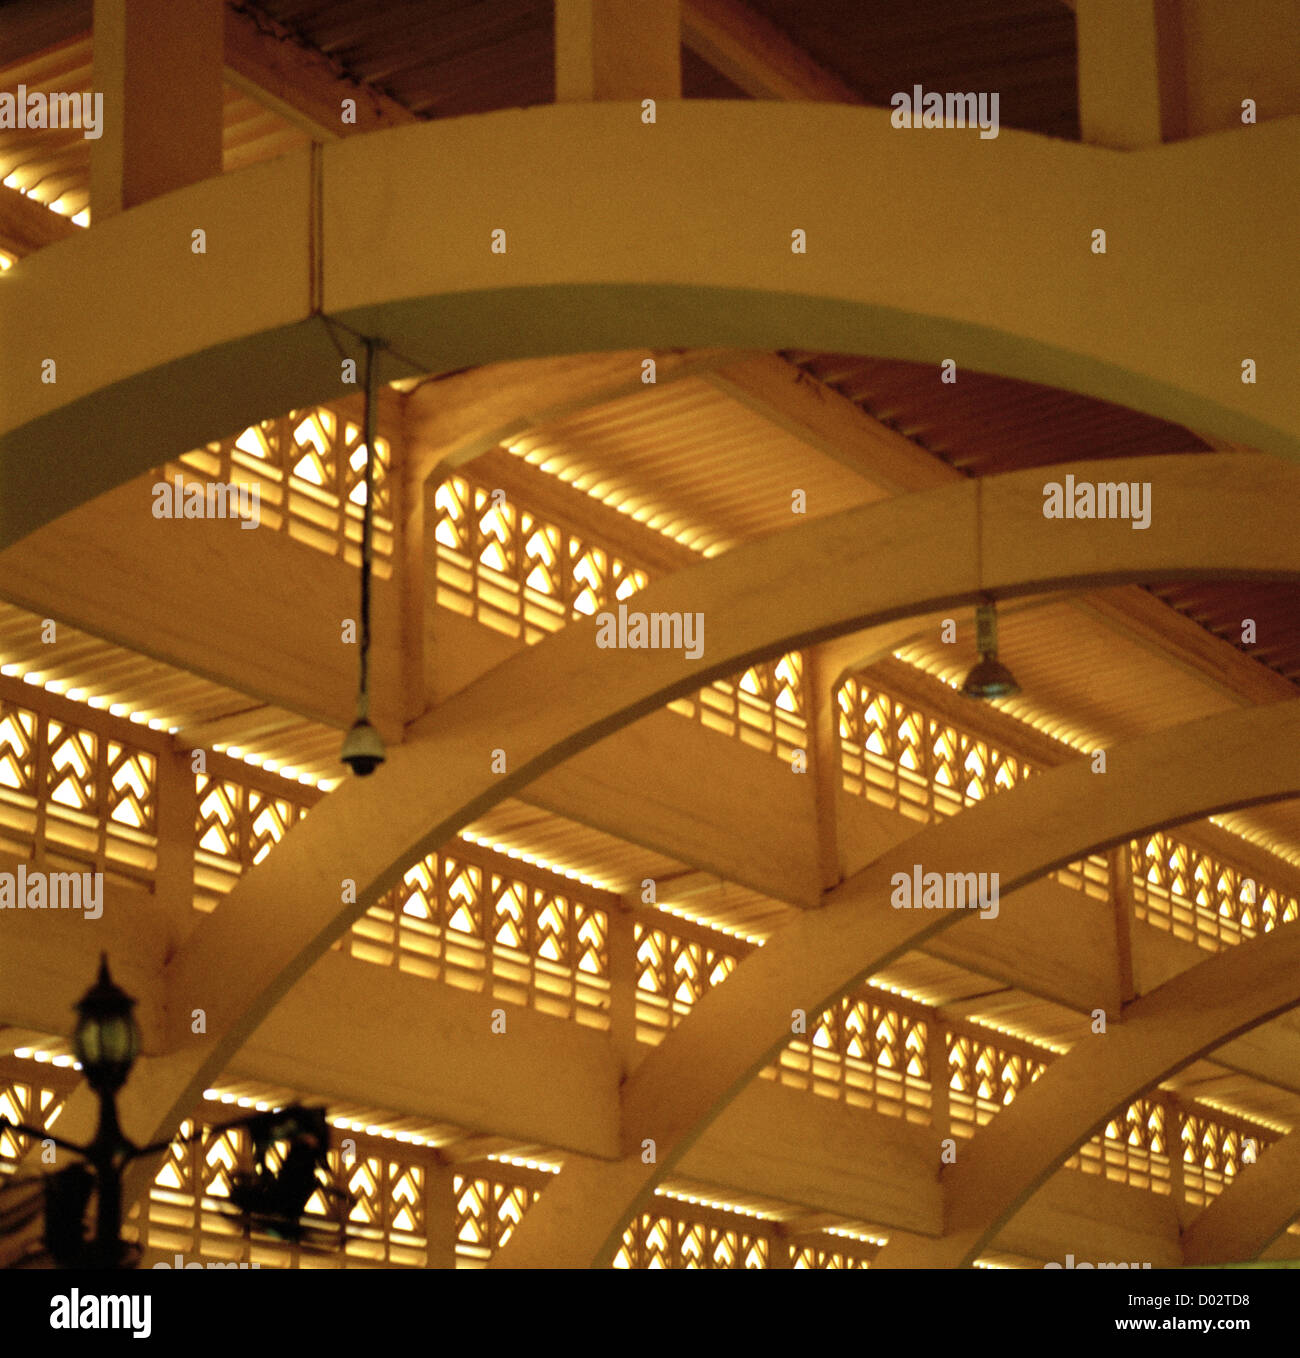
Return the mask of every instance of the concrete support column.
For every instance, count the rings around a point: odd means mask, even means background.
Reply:
[[[769,1248],[768,1265],[769,1270],[792,1270],[794,1266],[797,1244],[791,1239],[786,1230],[778,1226],[770,1235],[768,1241]]]
[[[1135,918],[1135,901],[1134,882],[1129,844],[1124,844],[1111,849],[1107,853],[1111,902],[1115,924],[1119,993],[1124,1004],[1131,1002],[1136,996],[1132,954],[1132,935]]]
[[[626,1075],[630,1073],[636,1063],[636,957],[635,924],[632,914],[627,909],[610,912],[608,944],[611,995],[610,1018],[610,1037]],[[634,898],[624,897],[625,904]]]
[[[415,461],[408,453],[411,443],[407,430],[404,398],[400,422],[390,435],[392,451],[391,465],[396,482],[393,508],[397,532],[395,557],[398,564],[401,616],[401,690],[402,714],[405,721],[413,721],[423,714],[429,702],[424,669],[424,634],[427,570],[432,589],[436,595],[436,544],[433,560],[427,562],[425,538],[426,507],[431,510],[437,484],[428,486],[428,502],[426,506],[426,486],[418,476]]]
[[[808,755],[812,777],[817,834],[817,852],[821,891],[827,891],[838,885],[842,878],[838,838],[837,806],[842,779],[838,705],[831,687],[834,677],[827,666],[821,647],[810,647],[804,654],[803,686],[805,698]]]
[[[555,0],[556,101],[560,103],[652,98],[677,99],[681,98],[681,0]]]
[[[425,1212],[427,1269],[454,1269],[456,1236],[455,1170],[453,1166],[431,1164],[426,1168],[425,1187]]]
[[[1179,0],[1129,0],[1121,5],[1109,0],[1076,0],[1079,106],[1083,141],[1122,150],[1154,146],[1186,136],[1185,65],[1182,52],[1182,18]]]
[[[215,0],[93,0],[94,91],[103,96],[103,129],[100,138],[91,142],[91,217],[95,223],[169,192],[222,173],[223,5]]]
[[[169,928],[177,947],[188,934],[192,919],[198,795],[191,752],[183,750],[159,756],[157,767],[158,790],[157,813],[157,860],[155,874],[155,897],[167,914]]]
[[[1185,1167],[1183,1141],[1184,1114],[1180,1103],[1172,1096],[1163,1096],[1166,1112],[1166,1127],[1170,1165],[1170,1194],[1181,1231],[1185,1230],[1203,1209],[1198,1205],[1188,1205],[1185,1193]]]
[[[950,1079],[948,1057],[948,1026],[936,1019],[928,1023],[928,1064],[931,1087],[931,1124],[938,1141],[951,1137]]]

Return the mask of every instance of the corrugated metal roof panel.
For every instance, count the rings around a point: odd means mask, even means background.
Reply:
[[[700,551],[715,555],[745,540],[791,527],[793,491],[805,491],[808,517],[822,516],[882,497],[880,489],[748,409],[701,378],[685,378],[654,390],[611,402],[547,424],[516,439],[509,448],[517,456],[612,506],[631,502],[644,508],[634,517]]]

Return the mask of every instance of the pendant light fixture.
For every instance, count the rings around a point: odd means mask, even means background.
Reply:
[[[360,669],[357,718],[345,737],[340,758],[359,777],[369,776],[386,758],[385,748],[379,734],[369,721],[368,661],[370,642],[370,591],[372,571],[372,530],[375,470],[375,406],[377,373],[375,359],[376,340],[366,338],[366,355],[363,433],[366,456],[361,552],[360,631],[359,643]]]
[[[976,607],[976,637],[979,660],[967,676],[962,687],[962,693],[977,699],[986,700],[1011,696],[1020,692],[1020,687],[1012,674],[998,659],[996,606],[991,596],[986,596]],[[983,480],[976,477],[975,488],[976,513],[975,554],[977,588],[983,590]]]
[[[976,615],[977,649],[979,653],[979,661],[966,677],[961,691],[968,696],[985,700],[1011,696],[1020,692],[1020,687],[1012,674],[998,659],[996,606],[991,600],[977,604]]]

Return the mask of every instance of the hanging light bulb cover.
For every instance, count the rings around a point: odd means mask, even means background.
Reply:
[[[1007,668],[999,661],[997,653],[997,618],[995,605],[989,601],[977,604],[976,615],[977,648],[980,658],[963,683],[962,692],[968,696],[984,700],[1011,696],[1020,692],[1020,686]]]
[[[356,720],[346,735],[340,754],[341,762],[346,763],[357,776],[369,776],[386,759],[386,751],[379,733],[369,722],[368,660],[370,644],[370,603],[372,567],[373,509],[376,455],[375,448],[375,405],[377,370],[375,359],[376,340],[366,339],[366,362],[363,431],[366,455],[361,555],[360,632],[360,677]]]

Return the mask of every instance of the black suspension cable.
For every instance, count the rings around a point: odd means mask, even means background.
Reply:
[[[362,526],[360,604],[360,681],[358,707],[358,719],[369,719],[368,663],[371,635],[370,629],[374,482],[377,452],[375,442],[375,413],[377,370],[375,355],[377,341],[368,337],[365,341],[366,353],[363,435],[366,452],[364,501]]]

